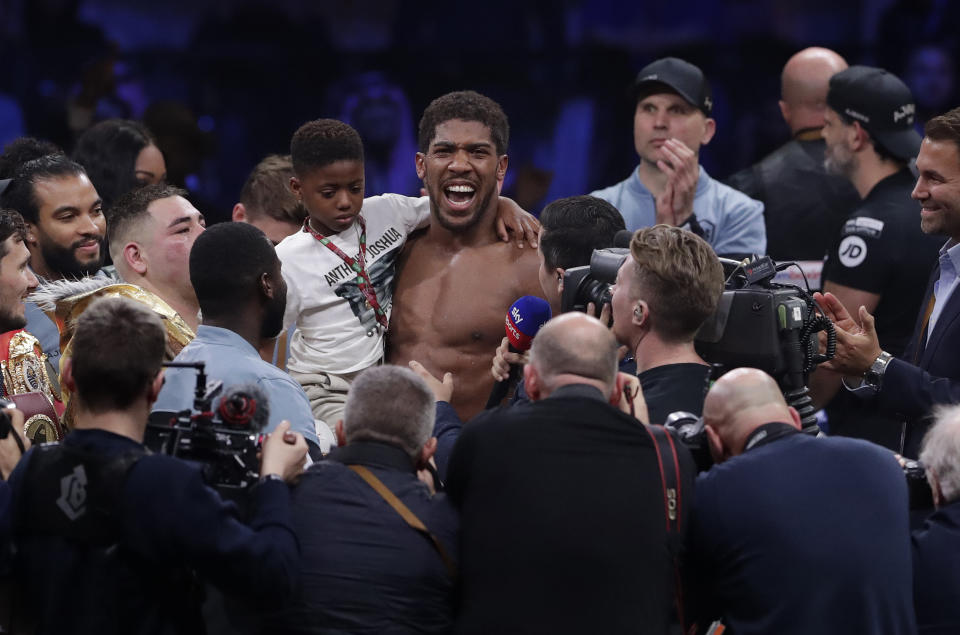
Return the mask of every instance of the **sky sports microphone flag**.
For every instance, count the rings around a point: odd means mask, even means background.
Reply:
[[[529,350],[535,335],[540,329],[552,316],[550,307],[547,301],[541,298],[527,295],[520,298],[512,304],[505,318],[505,331],[511,347],[517,352]]]
[[[510,306],[505,319],[505,330],[510,350],[517,353],[527,351],[531,346],[533,338],[540,329],[552,316],[551,310],[547,300],[534,296],[523,296],[517,300]],[[487,402],[486,409],[497,407],[507,395],[511,387],[518,383],[520,375],[520,365],[511,365],[510,373],[507,379],[495,383]]]

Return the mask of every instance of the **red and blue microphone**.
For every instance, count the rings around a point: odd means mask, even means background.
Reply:
[[[548,302],[542,298],[527,295],[520,298],[511,305],[506,315],[505,322],[505,330],[511,352],[522,353],[529,349],[535,336],[542,326],[553,316]],[[509,377],[496,383],[493,388],[485,408],[497,407],[510,390],[519,381],[520,373],[520,366],[512,364]]]

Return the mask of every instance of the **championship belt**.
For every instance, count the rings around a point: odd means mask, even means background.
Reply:
[[[37,303],[56,324],[60,333],[61,367],[56,374],[58,378],[64,362],[71,354],[74,331],[77,320],[90,304],[99,298],[120,297],[131,299],[151,309],[160,317],[166,332],[166,344],[164,361],[171,361],[196,335],[179,314],[158,296],[136,285],[120,283],[108,278],[89,278],[82,281],[60,281],[46,284],[28,299]],[[62,426],[67,430],[72,429],[74,417],[69,391],[64,388],[59,390],[62,402],[66,405],[66,412],[61,415]]]
[[[0,371],[5,396],[14,401],[25,416],[25,425],[22,433],[33,442],[44,442],[61,440],[63,433],[59,417],[63,414],[64,407],[60,400],[60,389],[55,374],[48,371],[47,356],[43,353],[37,338],[21,329],[0,335]]]

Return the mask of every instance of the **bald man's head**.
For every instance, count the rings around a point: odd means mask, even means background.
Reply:
[[[703,411],[704,422],[708,427],[714,459],[718,462],[741,453],[746,439],[758,426],[773,422],[791,423],[800,429],[800,419],[796,411],[787,405],[778,384],[768,375],[759,369],[741,368],[729,372],[718,379],[710,389],[705,399]]]
[[[784,67],[781,78],[781,97],[780,104],[781,112],[792,133],[807,128],[818,128],[823,126],[823,116],[830,79],[834,74],[847,68],[847,64],[843,57],[829,49],[818,47],[810,47],[795,54],[790,58]]]
[[[537,334],[531,347],[529,369],[535,376],[534,381],[545,396],[562,385],[570,383],[587,383],[597,386],[609,397],[615,382],[618,360],[618,344],[611,331],[598,320],[580,312],[570,312],[551,319]]]

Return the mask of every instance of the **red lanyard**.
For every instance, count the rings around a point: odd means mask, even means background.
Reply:
[[[336,255],[357,274],[356,282],[360,291],[366,300],[368,308],[373,308],[377,321],[385,331],[388,327],[387,317],[378,300],[375,289],[366,270],[365,264],[366,250],[366,233],[365,220],[358,214],[357,221],[361,229],[359,240],[359,253],[356,259],[349,256],[327,238],[312,228],[309,217],[305,219],[303,231],[307,232]]]

